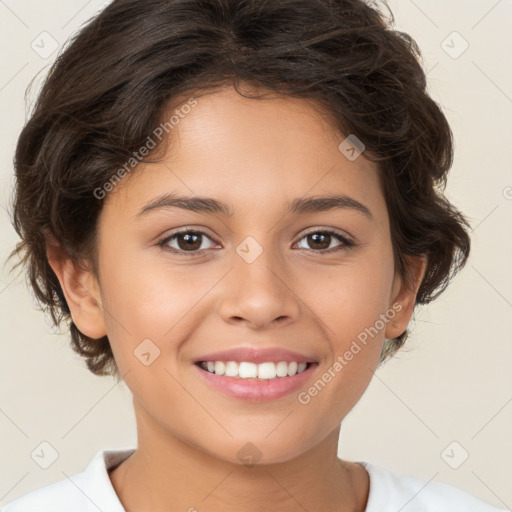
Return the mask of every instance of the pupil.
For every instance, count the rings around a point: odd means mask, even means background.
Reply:
[[[309,245],[313,248],[321,249],[325,249],[329,247],[329,243],[328,242],[325,246],[325,241],[331,236],[327,234],[322,234],[316,233],[308,236],[309,238],[312,242],[313,243]],[[321,241],[319,243],[319,238],[323,238],[323,245]],[[320,244],[320,247],[318,247],[318,244]]]

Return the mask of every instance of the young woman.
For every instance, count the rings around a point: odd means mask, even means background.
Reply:
[[[470,245],[465,218],[444,198],[441,189],[452,161],[452,137],[446,118],[428,94],[416,44],[408,35],[391,29],[381,13],[361,0],[116,0],[80,31],[54,64],[16,149],[16,192],[14,224],[22,240],[15,251],[27,266],[32,286],[57,323],[68,319],[72,345],[93,373],[123,379],[132,393],[138,432],[137,448],[99,451],[83,473],[32,492],[4,507],[2,511],[254,511],[421,512],[499,510],[449,485],[394,474],[369,462],[341,460],[336,453],[341,422],[363,395],[376,368],[403,346],[414,307],[435,299],[466,261]]]

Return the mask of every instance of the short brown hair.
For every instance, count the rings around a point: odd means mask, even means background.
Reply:
[[[470,246],[466,219],[443,196],[447,173],[453,162],[452,130],[437,103],[426,93],[426,76],[420,64],[421,52],[411,36],[392,28],[394,17],[360,0],[115,0],[77,33],[51,67],[31,115],[19,137],[15,154],[16,183],[13,222],[21,240],[13,252],[28,269],[28,279],[40,304],[49,311],[56,326],[68,319],[72,346],[94,374],[119,376],[107,336],[94,341],[77,330],[57,278],[46,257],[47,236],[51,234],[74,259],[94,261],[96,226],[103,203],[93,192],[107,182],[144,142],[158,124],[170,100],[191,91],[200,92],[230,83],[236,87],[242,82],[287,95],[311,99],[330,113],[342,134],[355,134],[366,146],[365,157],[378,163],[390,220],[392,245],[397,272],[409,282],[407,255],[425,255],[428,261],[416,299],[416,304],[426,304],[437,297],[468,258]],[[407,330],[399,337],[384,342],[381,363],[391,356],[406,342]]]

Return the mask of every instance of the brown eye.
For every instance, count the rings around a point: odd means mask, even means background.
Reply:
[[[315,233],[306,236],[309,245],[313,249],[323,250],[329,248],[332,236],[328,234],[322,233]]]
[[[181,233],[177,235],[176,234],[176,238],[178,245],[181,250],[196,250],[200,249],[202,241],[201,239],[203,235],[199,234],[191,233]]]
[[[306,234],[299,242],[299,245],[302,240],[306,240],[308,247],[298,247],[302,249],[311,249],[317,252],[329,252],[344,249],[353,245],[354,244],[338,233],[333,231],[317,231]]]
[[[203,242],[207,239],[211,241],[211,239],[205,232],[197,230],[185,230],[173,234],[161,241],[159,245],[167,248],[173,252],[180,253],[189,253],[194,254],[212,247],[204,246]]]

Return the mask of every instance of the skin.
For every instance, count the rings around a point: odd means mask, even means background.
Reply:
[[[109,337],[118,367],[132,393],[138,432],[138,451],[110,473],[111,482],[126,511],[161,511],[316,510],[363,512],[368,499],[369,479],[366,470],[359,464],[337,458],[340,423],[365,392],[376,368],[384,339],[398,337],[407,327],[424,269],[424,259],[410,260],[414,286],[409,289],[395,272],[388,215],[377,167],[362,156],[351,162],[337,148],[345,136],[340,134],[312,102],[288,97],[259,100],[244,98],[228,86],[198,97],[198,105],[171,131],[171,143],[161,163],[142,164],[107,196],[99,221],[99,277],[75,263],[56,247],[48,249],[49,260],[60,281],[77,328],[91,338]],[[282,347],[311,355],[319,364],[303,390],[319,378],[361,333],[398,302],[402,309],[306,406],[298,402],[296,393],[264,403],[252,403],[225,396],[201,381],[193,364],[200,355],[237,346]],[[167,208],[157,209],[137,217],[139,210],[162,192],[211,197],[229,204],[234,216]],[[350,208],[303,214],[286,214],[287,203],[295,198],[344,193],[369,208],[372,218]],[[209,236],[198,239],[202,250],[189,257],[182,237],[168,243],[182,255],[168,251],[157,243],[184,226],[206,230]],[[304,232],[322,233],[322,229],[333,229],[356,243],[348,249],[334,237],[315,247]],[[147,367],[132,354],[141,341],[150,338],[161,354]],[[246,262],[235,250],[250,235],[264,250],[253,263]],[[256,466],[246,467],[236,454],[249,441],[262,453]],[[323,247],[344,247],[328,255]]]

